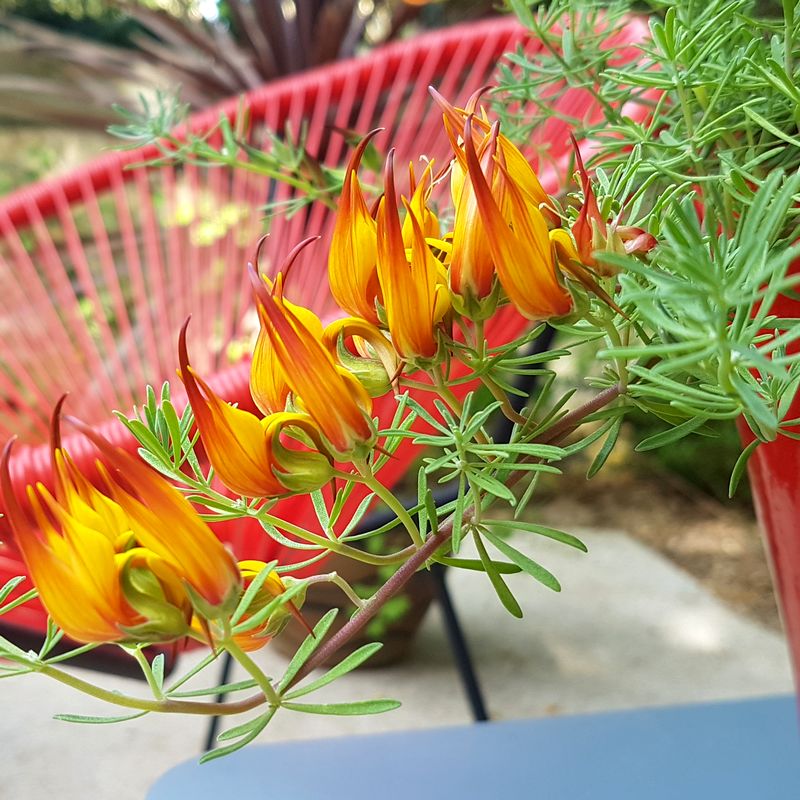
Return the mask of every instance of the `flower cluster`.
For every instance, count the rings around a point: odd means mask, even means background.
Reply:
[[[223,627],[255,573],[267,565],[252,561],[237,562],[187,500],[163,478],[132,455],[111,444],[88,426],[73,418],[72,423],[91,440],[105,460],[95,462],[96,478],[94,482],[80,471],[61,441],[61,399],[54,410],[51,427],[51,446],[54,492],[41,485],[27,487],[27,509],[16,498],[8,467],[14,440],[5,447],[0,464],[0,492],[10,525],[11,541],[23,558],[42,601],[56,624],[74,641],[88,643],[146,644],[173,641],[189,636],[214,644],[213,624]],[[244,650],[260,647],[286,623],[288,613],[281,609],[239,639]],[[286,589],[282,580],[271,571],[250,610],[251,616]]]
[[[595,259],[596,250],[646,253],[656,242],[645,232],[609,223],[601,213],[579,153],[576,158],[584,197],[571,227],[541,185],[531,164],[479,107],[480,91],[460,110],[434,91],[453,156],[440,172],[430,161],[418,176],[410,165],[408,196],[398,194],[393,150],[385,160],[381,197],[369,203],[357,173],[375,130],[357,146],[348,164],[328,258],[329,288],[346,315],[325,326],[315,312],[286,299],[283,286],[298,255],[316,240],[309,237],[290,252],[272,280],[250,265],[249,275],[260,326],[251,364],[250,391],[259,415],[227,404],[191,366],[185,322],[178,343],[179,370],[207,460],[227,490],[253,504],[318,490],[342,472],[337,465],[350,463],[376,495],[382,491],[369,466],[369,456],[380,447],[371,404],[411,374],[427,374],[445,398],[451,397],[444,365],[462,357],[458,337],[480,328],[499,308],[510,305],[526,320],[546,320],[574,313],[577,294],[589,292],[611,303],[602,281],[609,276]],[[9,471],[9,444],[0,465],[0,482],[13,539],[52,618],[71,638],[84,643],[116,642],[126,644],[172,641],[186,636],[244,651],[259,647],[284,626],[301,601],[274,604],[289,588],[279,575],[258,561],[237,562],[185,497],[164,478],[78,421],[72,421],[101,452],[92,481],[79,470],[60,440],[61,401],[54,412],[52,430],[53,494],[42,485],[27,488],[27,510],[14,494]],[[432,202],[433,190],[447,180],[454,212],[452,230],[444,230]],[[423,536],[404,514],[414,548],[422,548]],[[383,494],[400,518],[405,512]],[[244,596],[250,605],[236,610]]]
[[[553,199],[544,191],[531,164],[478,106],[480,91],[460,110],[431,90],[443,113],[444,128],[452,147],[452,160],[438,173],[429,161],[419,178],[409,166],[409,197],[397,195],[393,150],[389,152],[383,172],[383,193],[370,207],[358,176],[361,160],[377,129],[362,139],[348,163],[328,258],[329,283],[334,299],[349,316],[324,326],[315,313],[284,298],[284,279],[301,250],[315,241],[307,238],[290,252],[273,282],[251,266],[251,281],[260,324],[251,367],[250,391],[262,418],[222,402],[190,365],[183,326],[179,350],[180,370],[209,460],[223,483],[233,492],[251,498],[273,498],[315,490],[330,480],[335,461],[362,461],[377,441],[371,418],[371,399],[388,392],[401,373],[429,369],[447,358],[457,322],[482,323],[508,302],[528,320],[545,320],[570,314],[576,305],[573,294],[578,286],[607,299],[601,283],[604,274],[594,257],[595,250],[616,249],[621,240],[627,252],[647,252],[656,242],[648,233],[609,225],[602,217],[578,151],[584,200],[572,229],[563,227]],[[435,185],[449,179],[454,215],[453,230],[444,232],[430,199]]]

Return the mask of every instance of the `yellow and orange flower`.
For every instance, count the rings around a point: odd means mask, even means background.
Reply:
[[[584,199],[577,219],[572,227],[572,233],[575,241],[577,257],[582,264],[592,268],[601,276],[615,275],[616,269],[595,259],[594,253],[600,251],[634,254],[645,254],[656,246],[657,240],[642,228],[609,224],[600,212],[595,195],[576,140],[572,138]]]
[[[513,166],[504,160],[504,151],[498,148],[495,166],[501,176],[504,205],[503,210],[493,195],[479,159],[474,142],[473,117],[468,116],[464,128],[464,146],[468,177],[475,193],[476,204],[498,277],[508,298],[523,315],[530,319],[546,319],[566,314],[572,307],[572,298],[562,283],[553,254],[547,223],[541,211],[519,184]],[[497,122],[486,136],[497,137]]]
[[[365,320],[354,317],[347,317],[328,323],[323,332],[322,341],[339,363],[359,380],[372,398],[379,397],[387,393],[391,388],[392,382],[398,371],[399,365],[397,354],[391,343],[379,329]],[[348,338],[352,339],[356,353],[351,352],[344,344]]]
[[[259,332],[253,354],[250,375],[250,387],[251,395],[257,407],[265,415],[284,411],[290,391],[279,362],[274,356],[270,339],[262,324]],[[292,249],[282,264],[274,282],[265,276],[262,276],[267,287],[273,295],[277,296],[318,336],[322,336],[322,324],[317,316],[310,310],[290,302],[283,297],[284,278],[304,248],[320,237],[309,237],[301,242]]]
[[[496,283],[493,257],[481,221],[472,182],[465,179],[466,161],[461,149],[455,141],[451,140],[454,150],[458,155],[451,167],[451,192],[455,209],[454,225],[449,263],[449,282],[452,293],[460,299],[465,314],[475,319],[490,316],[496,304],[486,300],[492,296]],[[496,138],[485,137],[479,155],[482,170],[486,172],[488,184],[492,187],[492,193],[499,207],[503,207],[501,176],[495,166]]]
[[[433,255],[426,241],[422,226],[409,203],[404,200],[408,220],[411,224],[410,260],[407,255],[398,213],[393,170],[393,152],[389,153],[384,174],[385,192],[378,209],[377,218],[378,244],[378,274],[382,290],[386,319],[394,348],[402,358],[411,361],[432,359],[436,356],[439,345],[437,329],[450,304],[448,292],[442,278],[442,267]]]
[[[224,615],[235,601],[240,589],[240,578],[233,557],[185,498],[155,471],[127,452],[112,445],[88,426],[74,419],[72,423],[96,445],[113,471],[101,469],[109,496],[127,515],[136,542],[173,566],[180,576],[196,610],[211,619]]]
[[[299,595],[279,606],[261,623],[246,631],[233,636],[234,641],[242,650],[251,651],[261,648],[273,638],[281,633],[291,618],[295,617],[303,626],[310,630],[299,610],[303,603],[305,591],[301,591]],[[289,588],[275,570],[271,570],[259,589],[239,622],[244,623],[264,609],[275,599],[281,596]],[[254,560],[239,561],[239,568],[243,579],[244,592],[267,565],[263,562]]]
[[[433,87],[429,87],[429,92],[443,111],[444,124],[453,145],[454,157],[462,170],[466,170],[466,157],[463,143],[458,147],[456,136],[462,134],[468,116],[473,116],[471,140],[475,149],[479,150],[484,137],[488,135],[492,127],[484,110],[480,109],[481,115],[477,116],[479,98],[491,87],[483,87],[475,92],[468,100],[465,109],[457,108],[450,103]],[[496,137],[496,147],[509,172],[514,176],[517,187],[530,204],[538,208],[548,222],[558,223],[558,218],[552,210],[552,200],[542,187],[533,167],[518,148],[504,134],[498,133]],[[454,195],[454,205],[458,201]]]
[[[380,131],[376,130],[364,137],[354,151],[346,170],[344,182],[330,248],[328,264],[331,293],[341,308],[352,314],[377,324],[378,320],[375,303],[381,299],[376,269],[376,224],[370,213],[362,192],[357,173],[363,154],[372,137]]]
[[[414,238],[414,226],[411,220],[415,218],[426,239],[438,239],[440,235],[440,227],[438,219],[434,212],[428,207],[433,184],[433,173],[434,161],[429,161],[425,167],[419,181],[417,181],[412,162],[409,166],[409,187],[410,199],[407,204],[413,213],[406,216],[402,225],[402,237],[407,250],[413,246]]]
[[[75,422],[105,456],[108,467],[96,464],[105,488],[101,492],[80,472],[61,445],[59,430],[60,401],[54,412],[51,442],[55,480],[55,496],[40,484],[26,489],[32,520],[16,499],[9,472],[11,441],[6,447],[0,463],[0,488],[11,530],[11,540],[19,551],[48,612],[69,637],[79,642],[168,641],[186,635],[192,607],[209,617],[225,614],[241,592],[241,579],[232,557],[183,497],[150,468],[108,442],[86,426]]]
[[[235,408],[220,398],[190,366],[186,341],[187,320],[181,330],[179,341],[180,374],[185,386],[207,457],[223,484],[236,493],[246,497],[261,498],[279,497],[295,491],[311,491],[325,484],[332,476],[327,457],[312,450],[292,450],[281,443],[281,434],[292,429],[300,432],[321,448],[322,444],[318,430],[309,415],[282,411],[269,414],[262,419],[246,411]],[[262,368],[274,370],[276,360],[273,356]]]
[[[376,433],[371,421],[371,399],[357,378],[337,363],[322,340],[322,332],[310,329],[300,314],[286,303],[281,295],[271,293],[258,273],[251,267],[250,276],[261,324],[270,341],[274,356],[290,387],[297,405],[307,412],[318,428],[334,456],[343,458],[350,457],[356,452],[361,453],[374,442]]]

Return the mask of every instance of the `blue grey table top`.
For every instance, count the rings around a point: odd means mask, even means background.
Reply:
[[[789,800],[800,797],[800,740],[796,697],[785,697],[482,724],[399,733],[251,746],[225,758],[200,766],[196,760],[179,765],[163,776],[152,789],[147,800],[254,798],[290,800],[402,800],[525,798],[548,800]]]

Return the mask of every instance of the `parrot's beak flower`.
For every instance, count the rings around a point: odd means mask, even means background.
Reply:
[[[295,491],[314,491],[330,479],[330,466],[326,457],[310,450],[290,450],[281,443],[281,434],[286,430],[294,429],[321,445],[318,430],[308,415],[277,411],[261,419],[246,411],[235,408],[221,399],[190,366],[186,341],[187,321],[182,328],[179,341],[180,372],[207,456],[217,475],[225,486],[238,495],[255,498],[279,497]]]
[[[371,399],[359,381],[336,362],[321,340],[321,336],[304,324],[303,319],[288,306],[279,296],[271,294],[255,270],[251,268],[250,275],[261,323],[270,340],[275,358],[279,363],[297,403],[314,421],[332,454],[338,458],[344,459],[362,455],[374,443],[376,434],[371,418]]]
[[[290,390],[279,364],[274,357],[269,336],[262,327],[259,331],[253,352],[249,378],[250,392],[254,402],[259,410],[265,415],[281,412],[285,409]]]
[[[392,381],[397,376],[400,365],[396,351],[383,332],[365,320],[353,317],[332,321],[324,330],[322,341],[343,367],[358,378],[371,397],[375,398],[386,394],[392,387]],[[355,354],[345,345],[348,338],[352,339]]]
[[[413,164],[409,164],[409,175],[410,195],[409,206],[426,239],[438,239],[440,235],[440,228],[437,216],[428,208],[433,182],[433,172],[434,162],[429,160],[418,183],[413,168]],[[411,215],[407,215],[402,226],[402,236],[406,248],[411,248],[414,240],[414,228]]]
[[[377,324],[378,320],[375,303],[381,299],[376,269],[376,223],[371,216],[358,179],[357,172],[365,150],[378,129],[364,137],[354,151],[346,170],[344,182],[329,253],[328,269],[331,292],[338,304],[349,313]]]
[[[100,467],[109,496],[127,515],[136,543],[168,562],[179,574],[196,612],[210,619],[221,618],[230,611],[240,589],[240,577],[233,557],[185,498],[164,479],[138,459],[120,448],[115,447],[84,423],[70,418],[71,423],[92,441],[104,457],[109,469]]]
[[[471,138],[474,148],[479,150],[484,137],[488,135],[492,127],[484,110],[478,106],[479,98],[492,87],[485,86],[477,90],[468,100],[465,109],[456,108],[433,87],[429,87],[429,92],[443,112],[444,125],[452,144],[456,163],[465,169],[465,160],[463,138],[460,147],[455,134],[462,134],[467,117],[472,117]],[[496,146],[509,172],[514,176],[517,187],[529,203],[537,207],[549,224],[558,224],[558,216],[553,209],[553,201],[543,188],[534,169],[520,150],[504,134],[498,133],[496,137]],[[457,198],[454,194],[453,201],[457,204]]]
[[[583,265],[593,268],[596,273],[605,277],[615,274],[616,270],[609,265],[597,261],[594,254],[602,251],[630,254],[644,254],[656,247],[657,239],[643,229],[631,226],[621,226],[609,224],[601,214],[588,173],[585,166],[577,143],[573,135],[572,140],[576,157],[576,164],[580,179],[583,195],[583,202],[577,219],[572,227],[572,233],[576,243],[577,257]]]
[[[240,578],[233,559],[187,501],[160,476],[128,454],[116,448],[81,423],[76,423],[105,455],[109,468],[96,464],[104,485],[103,492],[91,484],[61,447],[59,429],[60,400],[54,412],[52,450],[55,478],[55,497],[42,484],[26,489],[32,520],[16,499],[9,472],[10,441],[0,461],[0,486],[13,540],[50,616],[73,640],[86,643],[171,641],[186,634],[195,598],[205,612],[224,613],[240,592]]]
[[[405,201],[407,218],[411,223],[410,260],[407,255],[398,213],[393,170],[393,152],[389,153],[385,170],[385,193],[379,205],[377,216],[378,244],[378,273],[383,295],[386,319],[394,348],[401,357],[408,361],[431,360],[437,355],[439,344],[437,333],[438,326],[450,306],[449,295],[442,279],[442,266],[436,259],[426,241],[424,231],[409,203]]]
[[[471,180],[465,180],[466,160],[462,150],[455,141],[451,139],[456,156],[451,167],[451,192],[455,209],[455,214],[449,265],[449,281],[455,304],[462,307],[457,309],[473,319],[484,319],[492,315],[497,305],[492,300],[496,284],[493,257],[482,224]],[[485,137],[479,159],[499,208],[503,208],[501,175],[494,165],[497,138]]]
[[[274,356],[270,338],[262,323],[253,353],[250,374],[250,389],[252,398],[262,414],[267,415],[284,411],[290,390],[279,361]],[[284,296],[284,280],[298,256],[307,245],[320,237],[310,237],[294,247],[284,261],[274,281],[262,275],[263,280],[268,290],[293,312],[319,338],[322,334],[322,324],[316,315],[308,309],[290,302]]]
[[[42,507],[43,502],[54,509],[58,505],[43,487],[28,487],[28,499],[35,521],[34,525],[18,503],[10,479],[8,466],[12,442],[4,450],[0,471],[3,499],[11,531],[11,539],[19,551],[42,602],[53,620],[69,637],[78,642],[97,643],[121,641],[126,638],[124,627],[133,628],[145,619],[127,602],[122,591],[114,544],[106,533],[81,524],[63,508],[56,525]]]
[[[504,206],[502,210],[493,194],[482,168],[474,143],[472,117],[467,117],[464,129],[464,145],[468,176],[474,191],[478,211],[499,280],[509,299],[524,316],[530,319],[545,319],[564,315],[572,309],[572,297],[562,284],[554,258],[547,224],[538,206],[533,204],[516,182],[516,176],[509,164],[503,162],[503,152],[499,151],[494,166],[501,173]],[[496,123],[487,136],[497,137]]]
[[[279,606],[261,623],[239,634],[234,634],[233,639],[242,650],[251,651],[261,648],[273,638],[281,633],[292,617],[298,619],[304,627],[309,628],[299,611],[303,604],[305,591],[301,591],[290,600]],[[256,593],[239,623],[245,623],[282,595],[291,584],[292,578],[287,578],[284,582],[275,570],[271,570]],[[239,562],[239,568],[243,579],[244,591],[248,589],[251,584],[267,565],[261,561],[248,560]]]

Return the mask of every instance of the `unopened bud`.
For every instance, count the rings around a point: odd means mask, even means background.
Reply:
[[[138,547],[127,551],[117,556],[123,563],[120,573],[120,584],[125,598],[132,608],[144,618],[143,623],[124,629],[134,642],[167,642],[183,637],[188,632],[191,615],[191,604],[177,571],[166,561],[144,548]]]

